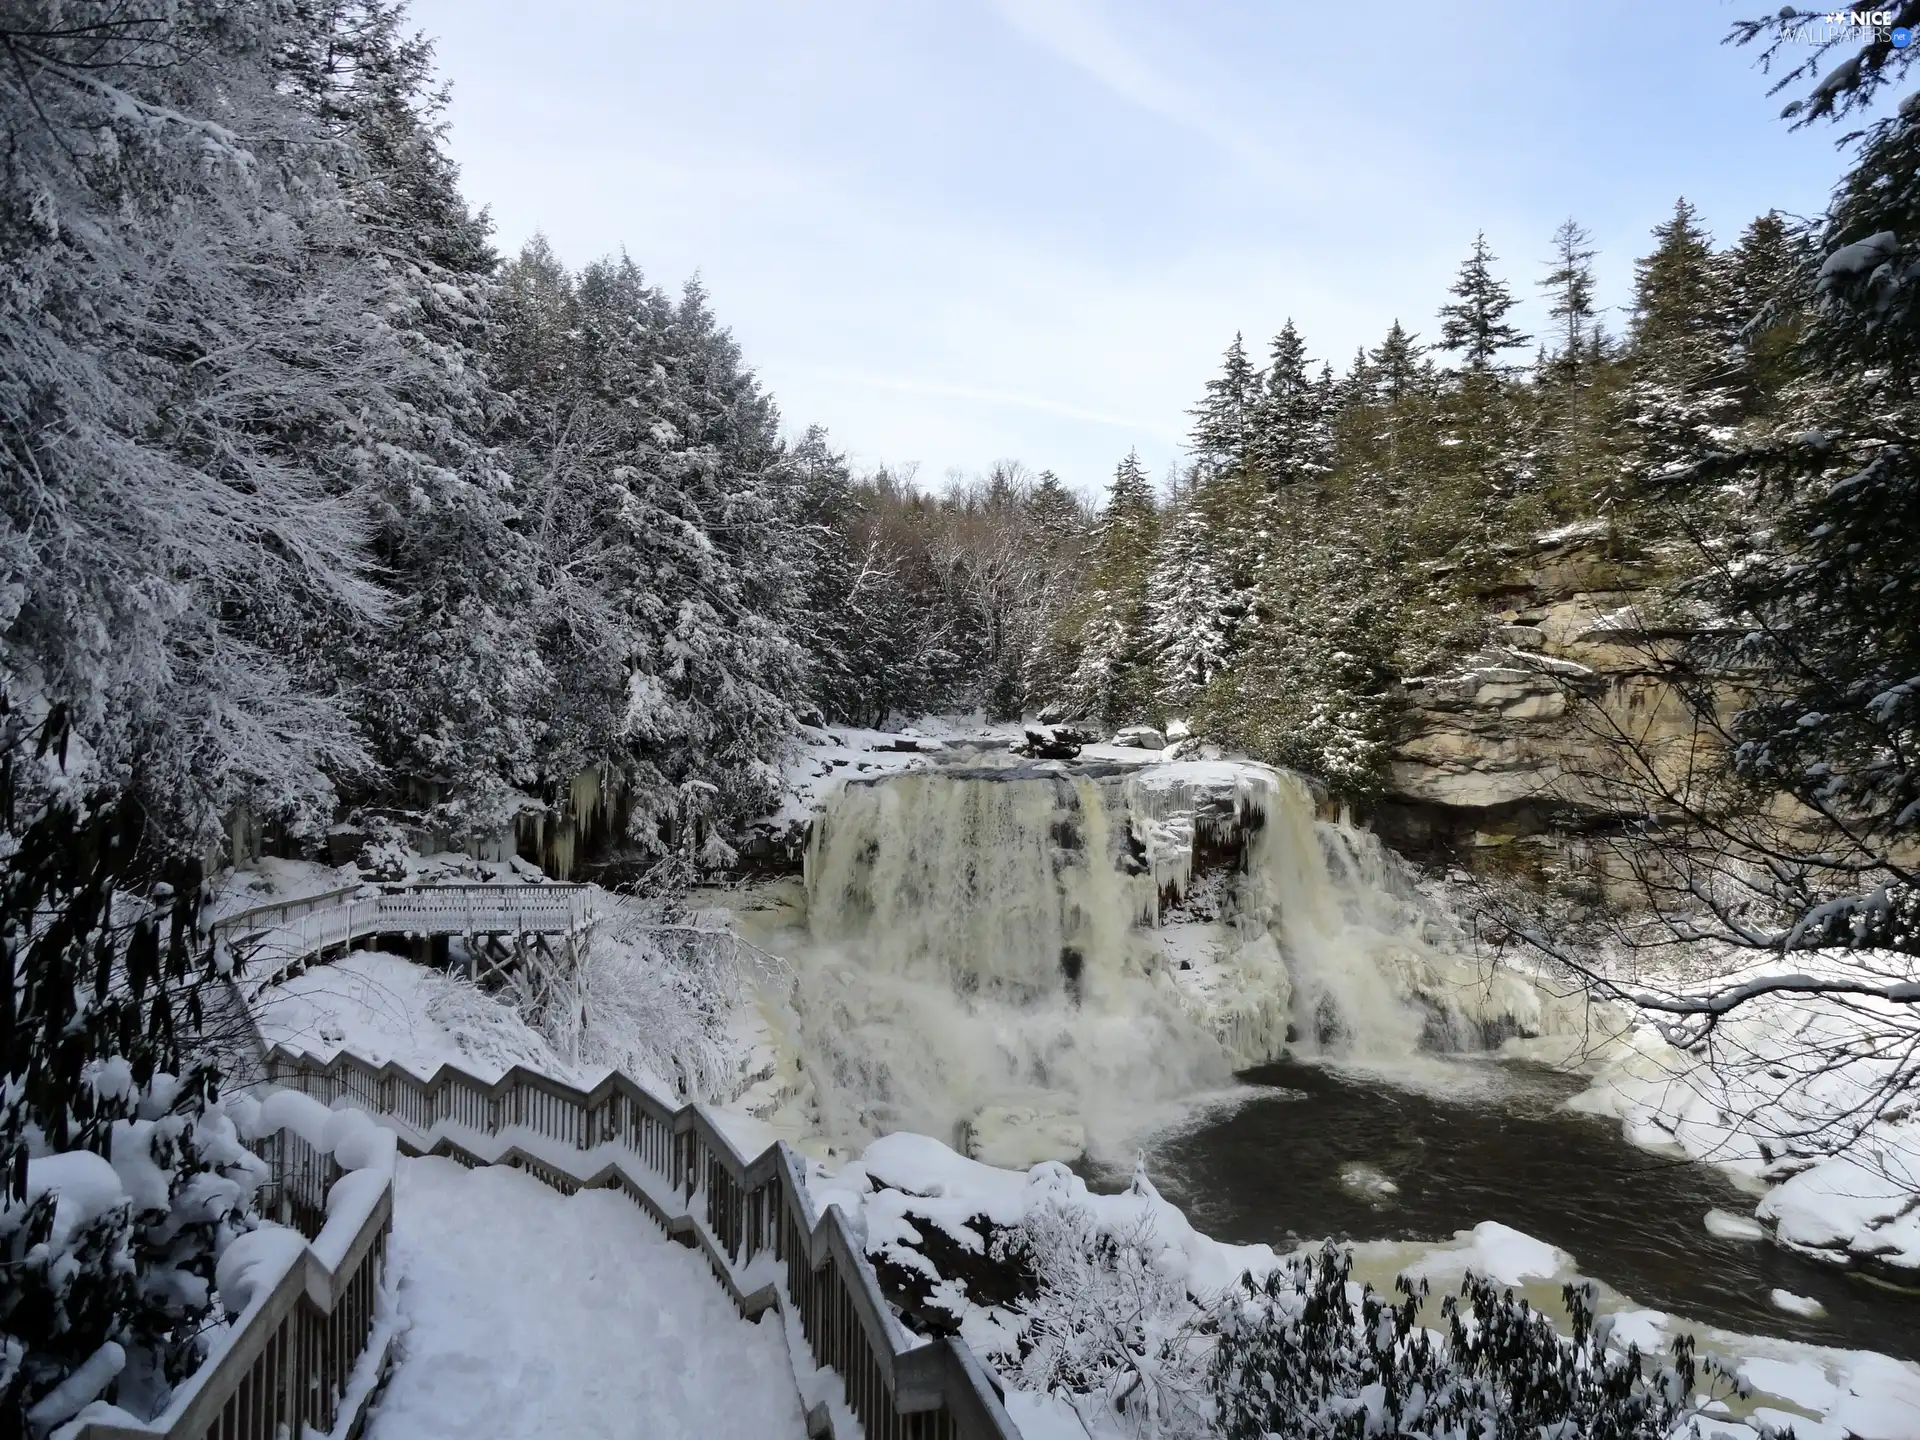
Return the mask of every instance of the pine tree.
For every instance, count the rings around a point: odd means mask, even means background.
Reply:
[[[1491,273],[1493,257],[1483,232],[1477,235],[1472,253],[1463,263],[1451,292],[1456,300],[1441,307],[1442,326],[1440,348],[1463,355],[1469,370],[1478,374],[1496,369],[1499,356],[1506,351],[1529,343],[1531,338],[1505,319],[1516,303],[1509,287]]]
[[[810,427],[792,449],[793,484],[790,501],[797,524],[795,543],[802,549],[803,597],[798,616],[798,636],[810,659],[808,694],[820,720],[858,723],[871,714],[874,702],[868,682],[874,658],[867,621],[884,579],[863,549],[858,528],[859,506],[845,457],[833,451],[822,428]]]
[[[1752,806],[1733,835],[1755,835],[1763,856],[1786,850],[1794,863],[1770,862],[1781,920],[1771,947],[1784,953],[1830,946],[1920,954],[1920,901],[1905,856],[1920,825],[1920,623],[1920,573],[1909,537],[1920,532],[1920,339],[1920,265],[1900,239],[1920,225],[1920,116],[1911,106],[1870,126],[1856,166],[1842,181],[1786,301],[1809,317],[1792,355],[1799,371],[1772,431],[1752,444],[1715,451],[1673,479],[1683,494],[1739,488],[1769,523],[1739,567],[1715,567],[1706,582],[1712,605],[1735,622],[1689,648],[1691,672],[1738,674],[1746,702],[1731,726],[1731,767]],[[1772,822],[1782,792],[1800,804],[1799,829],[1782,838]]]
[[[1576,379],[1587,350],[1586,342],[1595,317],[1592,263],[1596,253],[1584,228],[1570,217],[1556,230],[1553,238],[1554,254],[1548,275],[1540,282],[1551,298],[1549,313],[1558,323],[1557,349],[1550,358],[1557,378],[1568,384]]]
[[[1209,472],[1239,471],[1252,467],[1253,412],[1256,396],[1256,374],[1247,358],[1241,334],[1237,332],[1225,354],[1220,375],[1207,383],[1201,403],[1190,412],[1194,420],[1191,442],[1194,461]]]
[[[1739,371],[1738,391],[1743,412],[1762,415],[1773,407],[1793,373],[1792,351],[1808,321],[1802,283],[1808,262],[1808,237],[1803,227],[1790,224],[1778,211],[1769,211],[1749,224],[1736,247],[1726,257],[1728,311],[1735,339],[1732,361]]]
[[[626,793],[632,824],[627,840],[643,851],[711,861],[725,859],[720,828],[771,803],[778,786],[773,764],[793,725],[792,704],[805,696],[805,656],[788,629],[804,612],[803,546],[793,539],[789,463],[777,439],[777,415],[694,285],[677,302],[647,284],[630,260],[602,261],[573,277],[538,243],[508,268],[500,295],[501,335],[494,362],[515,399],[514,464],[529,495],[540,576],[535,620],[552,683],[536,712],[545,730],[540,783],[554,794],[587,768],[603,767]]]
[[[1024,523],[1034,564],[1027,598],[1033,612],[1023,669],[1023,691],[1035,709],[1061,701],[1067,692],[1074,669],[1073,617],[1084,580],[1082,571],[1089,539],[1086,506],[1049,470],[1042,471],[1026,500]]]
[[[1654,472],[1695,458],[1720,443],[1736,410],[1728,357],[1733,331],[1727,292],[1727,271],[1692,206],[1684,198],[1677,202],[1672,218],[1653,230],[1654,250],[1637,263],[1631,354],[1634,377],[1629,396],[1630,424],[1637,441],[1637,464]]]
[[[1154,690],[1147,599],[1147,587],[1160,520],[1151,482],[1134,450],[1118,466],[1092,540],[1087,622],[1083,626],[1078,663],[1068,689],[1072,708],[1112,725],[1145,717]]]
[[[1219,564],[1220,548],[1198,489],[1196,475],[1172,497],[1162,523],[1157,551],[1147,585],[1147,621],[1154,659],[1159,707],[1168,714],[1187,715],[1201,692],[1231,665],[1234,602]]]
[[[1331,461],[1331,375],[1311,377],[1304,343],[1290,319],[1273,343],[1269,362],[1249,413],[1249,452],[1253,465],[1270,489],[1319,478],[1329,470]]]
[[[1370,354],[1368,371],[1373,383],[1372,396],[1376,401],[1394,403],[1410,398],[1421,385],[1422,375],[1420,364],[1423,348],[1417,343],[1418,335],[1408,334],[1396,318],[1381,344]]]

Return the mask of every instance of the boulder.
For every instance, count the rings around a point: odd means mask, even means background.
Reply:
[[[1016,748],[1019,753],[1034,759],[1055,760],[1073,759],[1079,755],[1082,745],[1072,730],[1066,727],[1027,726],[1024,743]]]
[[[1117,746],[1159,751],[1165,749],[1168,743],[1168,736],[1156,728],[1146,725],[1134,725],[1121,728],[1111,739],[1109,743]]]

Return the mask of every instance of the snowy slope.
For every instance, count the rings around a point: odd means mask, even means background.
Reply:
[[[562,1197],[529,1175],[500,1166],[468,1171],[449,1159],[403,1160],[398,1176],[392,1254],[400,1271],[401,1357],[368,1426],[369,1440],[527,1440],[531,1437],[645,1437],[649,1440],[773,1440],[806,1432],[778,1314],[753,1325],[740,1319],[695,1252],[666,1240],[630,1200],[607,1190]]]

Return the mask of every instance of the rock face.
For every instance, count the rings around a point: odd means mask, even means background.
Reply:
[[[1542,534],[1488,598],[1492,607],[1487,646],[1452,672],[1407,681],[1415,722],[1392,760],[1387,793],[1374,815],[1376,826],[1398,849],[1429,857],[1470,857],[1522,840],[1552,849],[1570,837],[1609,828],[1621,818],[1622,801],[1613,782],[1623,736],[1674,774],[1701,746],[1689,707],[1657,676],[1663,653],[1694,628],[1657,590],[1653,562],[1620,555],[1602,525],[1581,525]]]

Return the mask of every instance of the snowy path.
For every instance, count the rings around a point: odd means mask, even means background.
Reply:
[[[392,1243],[406,1328],[389,1387],[373,1413],[369,1440],[517,1440],[521,1437],[801,1437],[805,1428],[776,1311],[756,1326],[741,1321],[694,1251],[667,1241],[630,1201],[611,1191],[589,1191],[566,1199],[523,1172],[498,1166],[469,1172],[448,1159],[428,1158],[400,1162]]]

